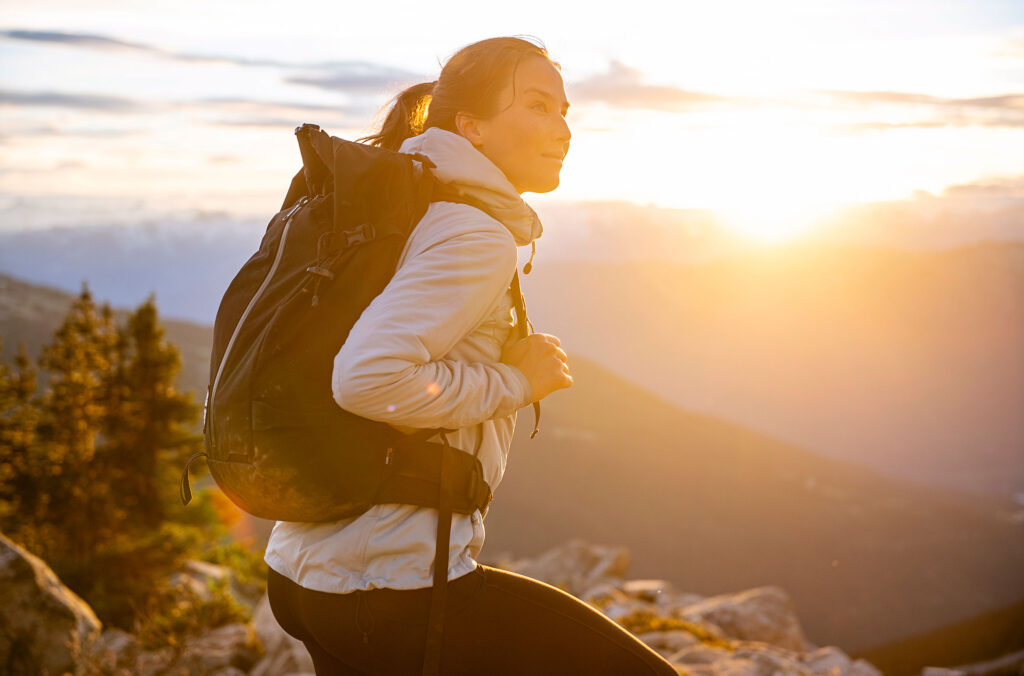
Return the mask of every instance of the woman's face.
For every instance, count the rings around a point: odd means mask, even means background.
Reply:
[[[561,74],[555,66],[543,57],[531,57],[521,61],[515,71],[515,88],[510,82],[499,95],[498,108],[501,112],[486,120],[460,114],[456,122],[460,132],[483,154],[499,167],[519,193],[528,192],[544,193],[554,190],[558,185],[563,159],[568,151],[571,133],[564,117],[568,107]]]

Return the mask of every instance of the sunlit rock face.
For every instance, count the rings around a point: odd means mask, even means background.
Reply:
[[[87,603],[62,584],[46,563],[0,534],[0,663],[13,674],[62,674],[75,671],[75,657],[87,643],[100,633],[101,623]]]
[[[768,586],[708,597],[679,590],[666,580],[626,579],[630,559],[628,549],[589,544],[581,540],[573,540],[531,559],[497,561],[493,565],[529,576],[568,591],[625,627],[685,673],[696,675],[728,674],[740,676],[782,673],[838,676],[880,676],[880,671],[863,659],[853,660],[836,646],[817,647],[806,638],[789,596],[781,587]]]

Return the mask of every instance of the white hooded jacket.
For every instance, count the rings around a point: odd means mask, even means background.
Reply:
[[[519,369],[499,362],[502,347],[512,328],[512,299],[508,288],[517,266],[517,248],[540,236],[542,224],[498,167],[461,136],[435,127],[402,143],[401,152],[422,153],[435,163],[438,178],[487,206],[491,216],[471,206],[449,202],[432,203],[408,239],[392,280],[362,313],[334,361],[332,385],[335,400],[342,408],[370,419],[386,422],[405,432],[425,428],[457,429],[447,436],[454,447],[479,456],[488,485],[495,491],[504,473],[518,410],[533,400],[529,382]],[[431,587],[438,511],[411,505],[382,504],[356,517],[325,523],[275,522],[264,559],[271,568],[305,588],[334,593],[376,588],[410,589]],[[486,534],[479,509],[470,515],[455,514],[451,528],[448,580],[452,580],[473,571]]]

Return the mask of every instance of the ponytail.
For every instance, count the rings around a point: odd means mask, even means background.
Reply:
[[[543,45],[515,37],[500,37],[483,40],[469,45],[456,52],[445,64],[438,80],[414,85],[402,91],[389,103],[390,107],[379,132],[356,140],[375,146],[397,151],[406,139],[419,134],[429,127],[438,127],[457,134],[455,118],[458,112],[465,112],[486,120],[499,112],[497,108],[498,97],[510,79],[514,85],[514,78],[519,62],[528,57],[542,57],[558,68],[558,63],[552,60]]]
[[[435,81],[413,85],[402,91],[392,100],[389,111],[378,133],[357,139],[358,142],[366,142],[370,145],[397,151],[403,141],[422,132]]]

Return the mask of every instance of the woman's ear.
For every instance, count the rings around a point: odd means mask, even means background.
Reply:
[[[464,112],[458,112],[455,117],[455,126],[458,133],[469,141],[475,147],[479,148],[483,144],[482,120]]]

